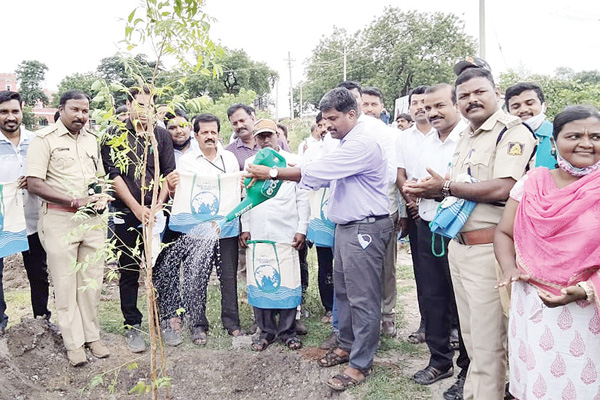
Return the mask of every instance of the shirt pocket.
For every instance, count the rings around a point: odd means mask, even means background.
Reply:
[[[76,164],[77,157],[70,148],[66,147],[67,148],[57,148],[52,152],[50,161],[57,170],[67,173],[71,171],[75,168]]]
[[[82,162],[85,169],[86,174],[91,174],[89,175],[95,176],[98,169],[98,163],[99,161],[97,152],[95,151],[96,149],[92,150],[90,149],[86,149],[83,158]]]
[[[490,164],[492,156],[492,153],[486,152],[479,152],[481,153],[474,152],[470,157],[465,160],[465,163],[467,167],[467,171],[470,176],[480,181],[489,180],[491,175],[491,166]]]

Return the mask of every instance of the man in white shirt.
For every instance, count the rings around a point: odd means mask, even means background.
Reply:
[[[170,191],[175,189],[179,181],[179,171],[203,175],[217,175],[239,171],[238,161],[233,153],[222,148],[219,140],[220,120],[212,114],[200,114],[194,120],[194,137],[200,148],[188,152],[179,159],[176,170],[167,176]],[[227,224],[221,229],[218,247],[214,249],[210,266],[214,264],[221,284],[221,318],[223,327],[232,337],[241,335],[237,296],[238,237],[239,231],[239,221],[235,219]],[[160,268],[160,271],[155,271],[157,276],[162,276],[156,283],[157,291],[163,295],[158,297],[159,307],[165,338],[168,344],[177,345],[181,343],[181,318],[176,314],[180,304],[161,303],[161,297],[168,299],[176,297],[179,291],[179,269],[171,266],[158,262],[155,269]],[[189,287],[182,288],[182,297],[190,299],[186,310],[190,319],[189,323],[193,342],[199,346],[207,343],[208,322],[206,318],[206,298],[199,294],[206,292],[206,286],[200,287],[199,282],[189,279]],[[194,260],[182,260],[184,272],[192,277],[200,276],[189,271],[199,266],[193,264]],[[209,282],[203,281],[204,286]]]
[[[421,151],[422,145],[426,138],[432,135],[435,131],[428,121],[425,111],[424,103],[425,93],[427,86],[421,86],[414,89],[409,96],[409,110],[412,120],[416,122],[412,127],[401,132],[396,141],[397,169],[397,185],[403,198],[406,202],[406,209],[408,217],[403,219],[401,223],[403,232],[407,232],[410,240],[411,255],[415,272],[419,267],[419,261],[417,256],[419,253],[417,235],[417,225],[415,221],[419,219],[418,210],[416,199],[406,195],[402,190],[404,183],[408,180],[414,180],[419,155]],[[418,331],[409,334],[408,341],[412,343],[421,343],[425,341],[425,325],[422,317]],[[421,310],[421,303],[419,299],[419,307]],[[420,300],[420,293],[418,297]]]
[[[308,148],[322,140],[321,135],[316,123],[312,122],[310,130],[310,135],[306,138],[299,144],[297,154],[301,157],[306,152]]]
[[[241,216],[242,230],[240,237],[240,246],[248,248],[247,240],[265,240],[277,243],[291,244],[294,249],[298,250],[304,246],[310,213],[308,191],[299,189],[295,182],[283,181],[276,196],[255,207]],[[296,308],[290,309],[266,309],[254,307],[255,320],[261,331],[258,341],[253,344],[253,350],[262,351],[277,338],[283,341],[290,349],[295,350],[301,348],[302,344],[296,336],[295,327]],[[300,165],[300,159],[297,155],[289,153],[281,149],[278,143],[276,124],[269,120],[258,120],[255,125],[253,134],[260,148],[271,147],[286,159],[287,164]],[[246,167],[253,162],[254,156],[246,160]],[[275,323],[275,316],[279,312],[279,322]]]
[[[0,168],[0,182],[6,183],[18,180],[23,193],[27,234],[29,250],[22,253],[24,264],[30,284],[31,292],[31,299],[34,317],[43,316],[49,320],[50,312],[47,307],[49,288],[46,260],[46,254],[40,242],[37,230],[37,225],[41,203],[37,196],[28,192],[25,171],[28,147],[35,134],[21,126],[23,117],[21,96],[17,92],[1,91],[0,96],[0,160],[2,168]],[[3,261],[0,257],[0,337],[4,332],[8,318],[5,314],[6,306],[2,283]]]
[[[446,251],[450,239],[437,235],[433,236],[428,226],[435,216],[439,202],[433,199],[420,199],[418,206],[419,217],[417,221],[418,261],[419,268],[415,270],[415,278],[419,295],[420,309],[427,328],[426,342],[430,351],[430,359],[427,367],[415,373],[414,378],[417,383],[426,385],[453,375],[453,350],[450,343],[450,335],[452,323],[457,320],[457,314]],[[455,88],[447,84],[439,84],[426,89],[424,99],[424,106],[427,118],[436,131],[424,140],[413,177],[419,181],[431,177],[428,171],[432,170],[444,176],[448,173],[457,142],[461,132],[465,129],[466,125],[462,120],[456,101]],[[470,362],[462,344],[457,364],[462,368],[457,385],[463,382]]]

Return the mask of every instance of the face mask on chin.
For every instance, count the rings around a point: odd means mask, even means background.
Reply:
[[[530,118],[526,121],[522,121],[524,123],[530,127],[534,132],[539,128],[546,119],[546,116],[544,112],[541,113]]]
[[[582,177],[587,175],[599,169],[600,169],[600,161],[592,165],[585,167],[575,167],[568,161],[562,157],[557,148],[556,147],[557,163],[559,168],[565,172],[572,176],[578,177]]]

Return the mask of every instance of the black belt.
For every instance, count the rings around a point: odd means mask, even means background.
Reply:
[[[372,216],[366,217],[360,220],[352,221],[341,225],[363,224],[367,224],[376,222],[377,221],[382,219],[389,218],[389,214],[384,214],[386,215],[382,215]]]

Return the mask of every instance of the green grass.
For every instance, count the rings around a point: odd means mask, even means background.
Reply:
[[[400,366],[385,362],[375,366],[373,374],[364,385],[351,389],[350,393],[355,398],[372,400],[409,399],[426,399],[431,398],[429,388],[414,384],[411,378],[402,374]],[[308,252],[309,272],[309,286],[305,296],[305,307],[310,313],[309,318],[303,320],[308,328],[308,335],[301,337],[305,347],[318,347],[331,333],[331,326],[320,322],[325,310],[321,304],[318,288],[316,251],[312,249]],[[232,339],[222,327],[220,319],[220,291],[218,285],[209,285],[207,296],[207,317],[210,328],[206,347],[210,349],[230,349],[232,344]],[[425,357],[426,349],[397,338],[382,337],[377,355],[386,359],[413,357]],[[103,331],[118,334],[122,334],[123,319],[117,295],[115,299],[103,300],[100,305],[100,324]],[[21,316],[31,314],[31,309],[28,289],[10,290],[5,293],[8,306],[7,313],[10,317],[9,326],[19,322]],[[239,309],[242,328],[248,328],[252,323],[251,309],[245,300],[246,296],[246,283],[240,279],[238,286]],[[397,265],[397,278],[401,280],[414,279],[412,265]],[[140,289],[138,301],[138,307],[144,316],[142,330],[147,331],[146,298],[144,291]],[[396,307],[396,321],[399,326],[405,325],[403,305],[399,300]],[[195,348],[186,329],[184,336],[184,342],[181,346],[182,350]],[[398,296],[414,289],[409,285],[400,285],[398,289]]]

